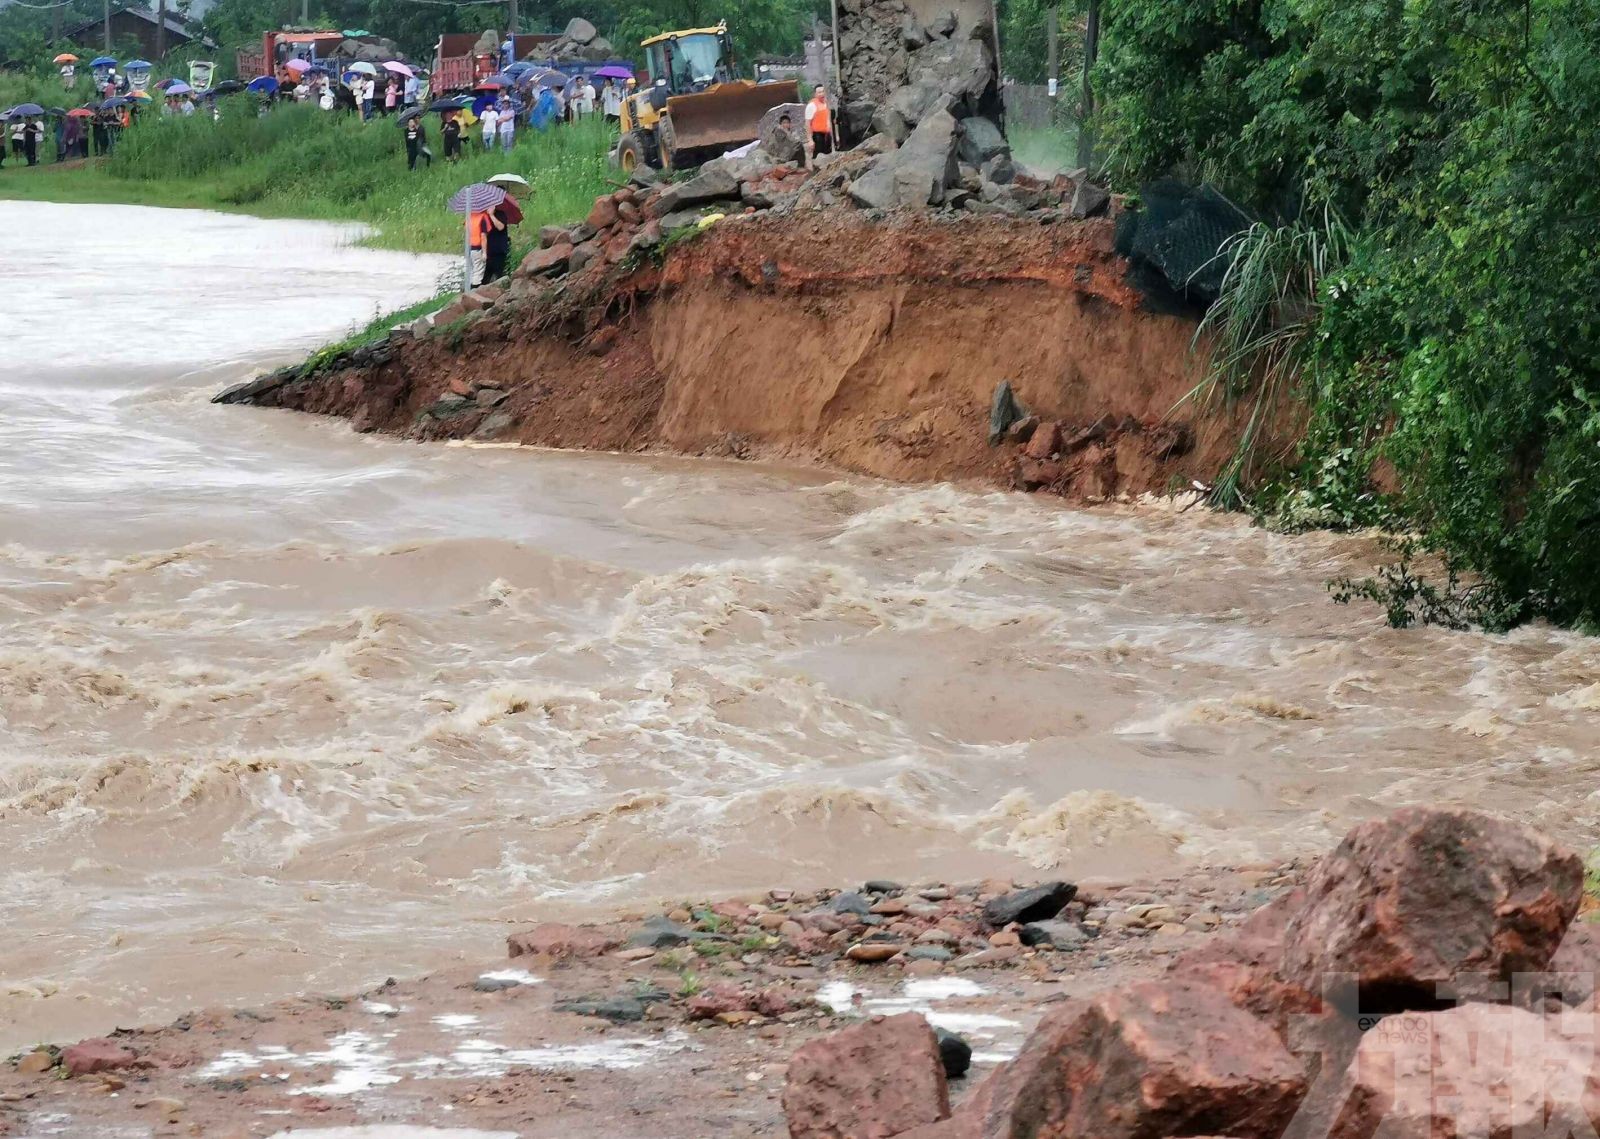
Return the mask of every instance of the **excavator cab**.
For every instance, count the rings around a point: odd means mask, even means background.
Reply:
[[[719,155],[727,150],[755,140],[761,118],[771,107],[798,101],[798,84],[792,80],[761,85],[738,77],[732,44],[725,22],[717,26],[664,33],[642,42],[652,85],[625,100],[622,111],[622,136],[616,156],[625,173],[642,164],[665,170],[687,169]]]

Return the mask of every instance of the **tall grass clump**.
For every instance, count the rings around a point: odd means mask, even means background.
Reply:
[[[1258,448],[1267,429],[1278,420],[1289,397],[1298,393],[1311,368],[1316,329],[1326,289],[1338,290],[1332,276],[1347,262],[1353,234],[1330,207],[1319,217],[1278,226],[1258,222],[1228,240],[1217,256],[1227,265],[1216,302],[1208,309],[1196,332],[1194,344],[1207,350],[1207,366],[1202,380],[1185,398],[1234,406],[1247,402],[1249,407],[1236,450],[1218,478],[1211,497],[1216,504],[1232,507],[1244,504],[1244,482],[1256,466]]]

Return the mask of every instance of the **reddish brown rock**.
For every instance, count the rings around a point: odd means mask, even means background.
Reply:
[[[1051,460],[1034,460],[1024,456],[1018,460],[1015,476],[1016,485],[1024,489],[1033,489],[1050,486],[1059,482],[1066,474],[1063,463]]]
[[[637,206],[630,201],[625,201],[617,204],[617,213],[620,219],[629,224],[636,224],[641,221],[641,213]]]
[[[884,1139],[949,1117],[947,1083],[934,1032],[919,1014],[908,1013],[871,1021],[806,1043],[791,1057],[783,1099],[791,1139]]]
[[[618,217],[617,204],[608,196],[596,199],[593,208],[585,220],[587,225],[596,231],[603,230],[615,223]]]
[[[90,1038],[63,1049],[60,1058],[61,1066],[70,1077],[131,1067],[136,1063],[137,1057],[132,1051],[110,1040],[102,1038]]]
[[[546,923],[508,937],[508,954],[513,958],[525,955],[549,956],[554,958],[599,956],[623,944],[621,938],[596,929],[557,923]]]
[[[765,1016],[775,1018],[795,1010],[801,1004],[792,994],[779,987],[773,986],[761,990],[754,994],[752,1004],[755,1010]]]
[[[1024,457],[1038,461],[1048,460],[1060,450],[1061,430],[1059,423],[1053,422],[1041,422],[1036,426],[1023,449]]]
[[[961,1110],[974,1114],[986,1139],[1028,1136],[1034,1139],[1125,1139],[1218,1132],[1250,1139],[1277,1139],[1305,1095],[1306,1079],[1301,1063],[1289,1054],[1270,1028],[1234,1006],[1223,993],[1188,979],[1142,982],[1057,1008],[1043,1019],[1014,1061],[997,1071]]]
[[[711,986],[692,997],[688,1004],[688,1015],[691,1020],[711,1020],[725,1013],[751,1011],[753,1007],[752,997],[741,990],[739,986],[730,982],[721,982]]]
[[[632,238],[630,233],[623,231],[607,241],[604,250],[606,262],[614,264],[619,262],[627,255]]]
[[[1521,981],[1537,995],[1547,993],[1557,995],[1569,1005],[1582,1005],[1595,997],[1597,977],[1600,973],[1600,924],[1580,917],[1569,929],[1548,966],[1547,976],[1528,978]]]
[[[35,1050],[24,1055],[17,1060],[16,1071],[20,1074],[39,1074],[49,1070],[55,1066],[56,1059],[50,1052],[42,1050]]]
[[[1298,1018],[1321,1015],[1327,1011],[1320,996],[1281,979],[1275,970],[1281,958],[1282,937],[1289,920],[1304,902],[1304,893],[1295,890],[1260,908],[1233,933],[1211,936],[1199,947],[1183,954],[1174,961],[1168,972],[1217,988],[1237,1007],[1268,1022],[1285,1042],[1291,1041],[1291,1031]]]
[[[570,243],[562,242],[549,247],[532,251],[521,263],[520,272],[523,276],[533,276],[560,270],[566,268],[572,256],[574,247]]]
[[[1582,860],[1530,829],[1471,811],[1410,808],[1358,826],[1313,869],[1305,884],[1305,903],[1287,924],[1279,974],[1307,991],[1358,991],[1363,1014],[1437,1007],[1443,985],[1466,997],[1510,981],[1516,973],[1541,971],[1549,964],[1582,898]]]
[[[1593,1135],[1592,1120],[1600,1117],[1600,1106],[1585,1088],[1593,1063],[1592,1027],[1565,1033],[1556,1018],[1546,1019],[1524,1009],[1483,1004],[1468,1004],[1441,1012],[1399,1014],[1385,1018],[1365,1034],[1345,1074],[1337,1117],[1330,1131],[1315,1120],[1312,1132],[1338,1139],[1517,1139],[1528,1137]]]

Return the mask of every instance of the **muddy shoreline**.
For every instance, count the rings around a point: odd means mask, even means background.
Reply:
[[[163,1025],[118,1028],[106,1038],[132,1062],[71,1077],[24,1050],[0,1066],[0,1133],[14,1137],[148,1135],[257,1139],[287,1130],[380,1122],[507,1131],[526,1139],[602,1134],[610,1139],[691,1139],[708,1134],[779,1135],[785,1132],[781,1095],[788,1058],[801,1044],[868,1017],[912,1010],[961,1035],[972,1048],[971,1071],[951,1084],[956,1103],[1018,1048],[1040,1015],[1064,1001],[1162,973],[1175,957],[1241,925],[1252,911],[1293,886],[1302,866],[1261,864],[1137,882],[1084,881],[1060,917],[1086,931],[1080,944],[1023,946],[1016,932],[993,928],[981,918],[983,904],[1016,888],[1013,882],[869,884],[815,894],[777,890],[743,899],[691,900],[583,925],[538,925],[512,936],[506,949],[463,947],[464,965],[411,980],[390,978],[359,992],[311,995],[257,1007],[201,1009]],[[890,935],[941,953],[874,961],[852,960],[849,945]],[[923,940],[890,932],[909,910],[942,919]],[[837,927],[796,944],[780,924],[807,913],[807,929]],[[731,991],[760,1008],[722,1009]]]

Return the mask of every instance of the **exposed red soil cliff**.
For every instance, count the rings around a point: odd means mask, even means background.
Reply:
[[[1183,402],[1198,378],[1191,321],[1149,311],[1113,249],[1113,224],[1106,220],[1049,223],[1001,218],[909,218],[879,222],[832,211],[723,221],[693,239],[672,244],[657,264],[554,287],[523,278],[488,310],[415,339],[399,335],[360,362],[256,386],[247,402],[350,417],[357,428],[424,438],[476,437],[549,446],[615,450],[663,449],[725,456],[799,459],[900,480],[976,478],[1047,487],[1081,498],[1166,490],[1215,475],[1237,441],[1236,424]],[[1049,440],[1025,458],[1017,441],[989,446],[989,402],[1002,380],[1046,427]]]

